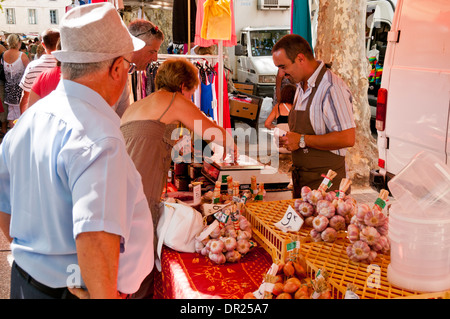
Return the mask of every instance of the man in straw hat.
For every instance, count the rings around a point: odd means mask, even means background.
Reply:
[[[153,266],[153,228],[151,216],[144,194],[140,176],[127,153],[119,125],[119,118],[111,107],[116,102],[124,87],[130,67],[131,53],[142,48],[145,43],[130,34],[112,5],[108,3],[78,6],[67,12],[60,24],[62,50],[52,52],[61,63],[62,79],[57,88],[24,113],[2,143],[0,152],[0,227],[10,240],[14,262],[11,273],[11,298],[74,298],[67,287],[83,287],[75,292],[95,298],[120,298],[134,293]]]

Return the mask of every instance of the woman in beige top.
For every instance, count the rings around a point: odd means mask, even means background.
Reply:
[[[159,67],[155,80],[155,85],[158,90],[147,97],[134,103],[128,107],[121,119],[121,129],[124,136],[128,151],[142,177],[144,188],[152,213],[155,230],[159,217],[159,203],[164,187],[171,161],[171,150],[179,136],[176,132],[177,125],[181,123],[187,128],[205,140],[210,140],[212,131],[215,137],[214,142],[221,145],[225,141],[227,153],[232,153],[236,156],[237,149],[230,134],[210,120],[203,114],[191,100],[191,98],[199,84],[198,70],[192,63],[183,58],[168,59]]]

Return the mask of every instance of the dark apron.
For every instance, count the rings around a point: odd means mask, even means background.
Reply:
[[[345,160],[345,156],[341,156],[325,150],[320,150],[307,147],[304,149],[299,148],[297,151],[292,151],[292,158],[293,164],[292,177],[294,189],[293,198],[301,198],[301,187],[308,186],[312,189],[317,189],[323,180],[329,169],[337,173],[336,177],[332,181],[332,185],[329,190],[339,190],[341,179],[346,177]],[[318,87],[327,69],[324,65],[319,74],[313,87],[307,103],[306,109],[303,111],[292,109],[289,114],[289,127],[290,131],[307,135],[316,135],[310,121],[310,107]]]

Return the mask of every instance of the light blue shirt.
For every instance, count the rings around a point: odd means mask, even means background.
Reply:
[[[122,239],[122,250],[119,261],[118,290],[124,293],[134,293],[153,266],[153,225],[147,201],[144,195],[141,178],[127,152],[120,128],[120,119],[114,111],[98,93],[73,81],[62,80],[55,91],[37,102],[20,117],[15,127],[6,134],[0,148],[0,211],[11,214],[10,235],[13,239],[11,247],[15,261],[36,280],[51,287],[65,287],[68,282],[76,283],[77,261],[75,239],[80,232],[103,231],[120,235]]]

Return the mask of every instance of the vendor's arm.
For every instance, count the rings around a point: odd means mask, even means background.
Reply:
[[[331,132],[326,134],[320,135],[305,135],[304,139],[307,148],[313,148],[321,150],[335,150],[353,146],[355,142],[355,128],[351,128],[349,129],[337,132]],[[301,134],[293,132],[287,132],[286,136],[280,138],[280,145],[282,145],[291,151],[298,150]]]
[[[12,242],[12,238],[10,236],[10,227],[11,215],[4,212],[0,212],[0,228],[9,242],[11,243]]]
[[[83,280],[85,283],[91,299],[95,299],[99,298],[104,299],[119,299],[117,288],[118,269],[119,265],[120,241],[120,236],[105,232],[84,232],[77,235],[76,242],[78,260]]]

